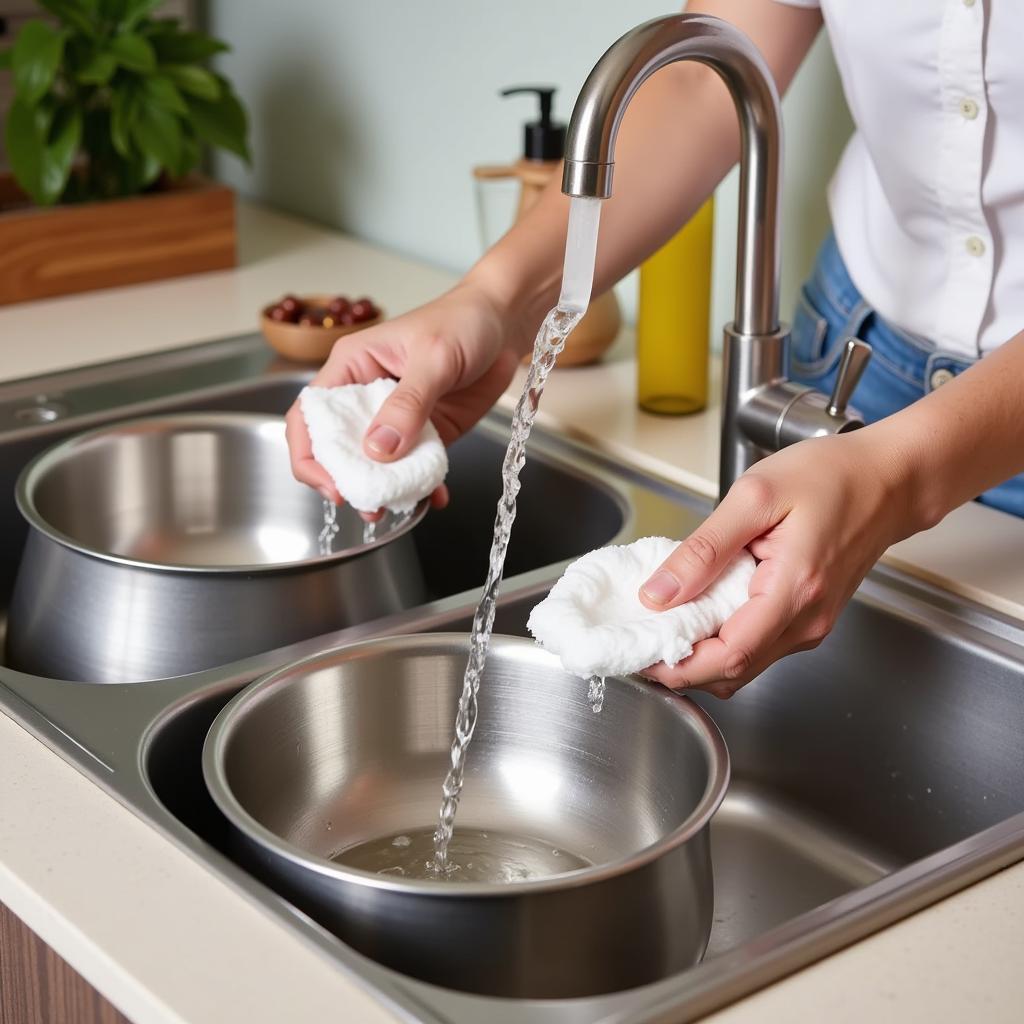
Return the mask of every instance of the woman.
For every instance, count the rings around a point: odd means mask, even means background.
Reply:
[[[778,658],[819,644],[871,566],[890,544],[938,522],[950,509],[981,494],[992,505],[1024,516],[1024,461],[1024,150],[1024,68],[1015,43],[1024,36],[1024,11],[1018,5],[969,0],[894,5],[886,0],[823,0],[824,15],[857,128],[829,189],[835,236],[826,241],[794,317],[793,375],[825,389],[831,386],[842,336],[857,332],[876,352],[853,400],[870,421],[862,431],[802,443],[770,456],[742,475],[718,508],[645,583],[639,597],[651,609],[665,609],[696,597],[744,545],[760,560],[746,605],[678,667],[654,666],[646,674],[668,686],[700,688],[726,698]],[[429,416],[449,443],[475,423],[505,389],[541,318],[557,297],[568,204],[555,188],[444,297],[337,348],[316,379],[321,386],[363,381],[389,374],[401,383],[371,425],[364,442],[367,453],[383,462],[402,456]],[[668,239],[713,189],[738,157],[738,132],[732,102],[716,75],[699,64],[683,63],[666,68],[647,83],[628,109],[618,140],[615,196],[604,204],[595,293],[605,289]],[[754,41],[783,92],[824,22],[816,0],[705,0],[688,8],[730,20]],[[335,501],[341,500],[327,475],[313,460],[300,414],[288,414],[294,474]],[[433,498],[439,507],[448,500],[443,488]]]

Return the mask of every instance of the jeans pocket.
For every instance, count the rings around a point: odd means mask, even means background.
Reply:
[[[831,370],[839,354],[839,344],[838,329],[831,326],[828,318],[817,309],[804,286],[798,297],[791,329],[790,350],[790,360],[792,368],[792,376],[806,380],[823,377]]]

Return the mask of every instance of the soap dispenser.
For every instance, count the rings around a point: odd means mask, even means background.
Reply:
[[[523,156],[512,164],[477,166],[472,173],[478,182],[517,179],[519,184],[519,193],[515,217],[516,222],[534,205],[553,177],[560,178],[567,126],[552,119],[554,88],[545,86],[517,86],[502,90],[500,95],[504,97],[526,93],[536,95],[539,103],[538,119],[524,124]],[[621,325],[621,315],[614,292],[610,290],[592,299],[587,313],[570,336],[556,366],[584,365],[598,361],[615,340]],[[481,205],[478,210],[482,234],[484,230],[484,213]]]

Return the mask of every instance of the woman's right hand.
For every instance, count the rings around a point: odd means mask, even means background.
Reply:
[[[311,385],[325,387],[367,382],[384,377],[396,378],[399,384],[369,425],[363,440],[364,453],[377,461],[390,462],[402,457],[411,449],[429,418],[447,446],[467,431],[488,411],[508,385],[529,341],[529,327],[499,304],[483,287],[470,281],[464,281],[438,299],[407,314],[339,340]],[[340,504],[343,500],[329,474],[315,460],[298,400],[287,413],[287,436],[293,472],[298,480],[318,490],[327,499]],[[442,485],[431,498],[436,508],[447,504],[447,491]]]

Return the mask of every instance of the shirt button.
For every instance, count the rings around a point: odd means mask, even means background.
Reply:
[[[965,246],[968,253],[975,257],[980,257],[985,254],[986,249],[984,241],[976,235],[971,235],[965,241]]]
[[[979,111],[978,105],[973,99],[965,98],[959,102],[959,112],[966,120],[973,120],[977,118]]]
[[[954,379],[955,375],[952,371],[946,368],[940,368],[933,371],[930,377],[930,385],[933,390],[938,388]]]

